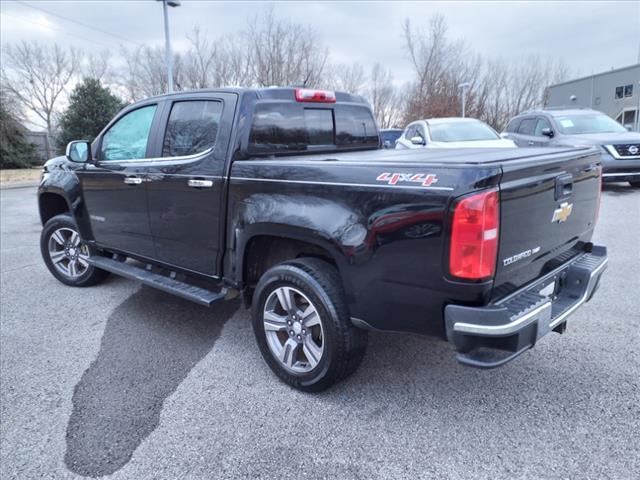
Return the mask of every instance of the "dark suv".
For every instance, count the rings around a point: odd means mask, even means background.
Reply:
[[[512,140],[520,147],[596,146],[600,148],[604,182],[627,181],[634,187],[640,187],[640,133],[627,131],[623,126],[601,112],[589,109],[545,109],[525,112],[512,119],[508,124],[502,136]]]

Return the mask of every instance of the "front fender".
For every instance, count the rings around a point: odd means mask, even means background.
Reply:
[[[64,157],[59,157],[49,160],[45,165],[45,169],[38,188],[39,206],[40,218],[44,225],[46,216],[43,210],[43,202],[46,201],[46,194],[53,194],[63,198],[67,205],[69,213],[73,216],[78,226],[82,238],[90,241],[93,237],[89,220],[84,204],[80,180],[77,174],[78,170],[86,167],[82,164],[77,164],[70,162]]]

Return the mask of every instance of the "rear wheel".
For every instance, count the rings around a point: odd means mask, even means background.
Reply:
[[[93,267],[88,261],[92,253],[89,247],[82,241],[73,218],[67,214],[62,214],[54,217],[47,221],[42,231],[40,245],[43,258],[48,269],[58,280],[67,285],[81,287],[89,286],[98,283],[108,276],[108,272]]]
[[[264,359],[277,376],[292,387],[305,391],[321,391],[353,373],[360,363],[366,350],[367,332],[356,328],[351,324],[338,273],[330,264],[318,259],[306,258],[283,263],[272,268],[261,277],[254,294],[252,307],[254,333]]]
[[[634,188],[640,188],[640,181],[630,181],[629,184]]]

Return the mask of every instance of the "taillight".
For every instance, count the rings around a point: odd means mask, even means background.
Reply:
[[[304,89],[295,89],[295,97],[298,102],[328,103],[336,103],[336,97],[335,92],[331,91],[324,90]]]
[[[499,195],[496,189],[483,192],[465,197],[458,201],[455,207],[451,235],[449,266],[449,271],[452,276],[465,279],[479,280],[494,277],[498,246],[499,220]]]

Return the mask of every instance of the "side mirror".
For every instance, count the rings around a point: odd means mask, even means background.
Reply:
[[[417,135],[417,136],[412,137],[410,140],[412,144],[417,145],[425,145],[425,141],[422,137]]]
[[[553,138],[554,134],[553,130],[550,128],[543,128],[541,131],[542,135],[551,138]]]
[[[66,148],[66,158],[73,162],[80,163],[84,163],[92,161],[91,154],[91,143],[87,141],[79,141],[73,141],[68,144]]]

